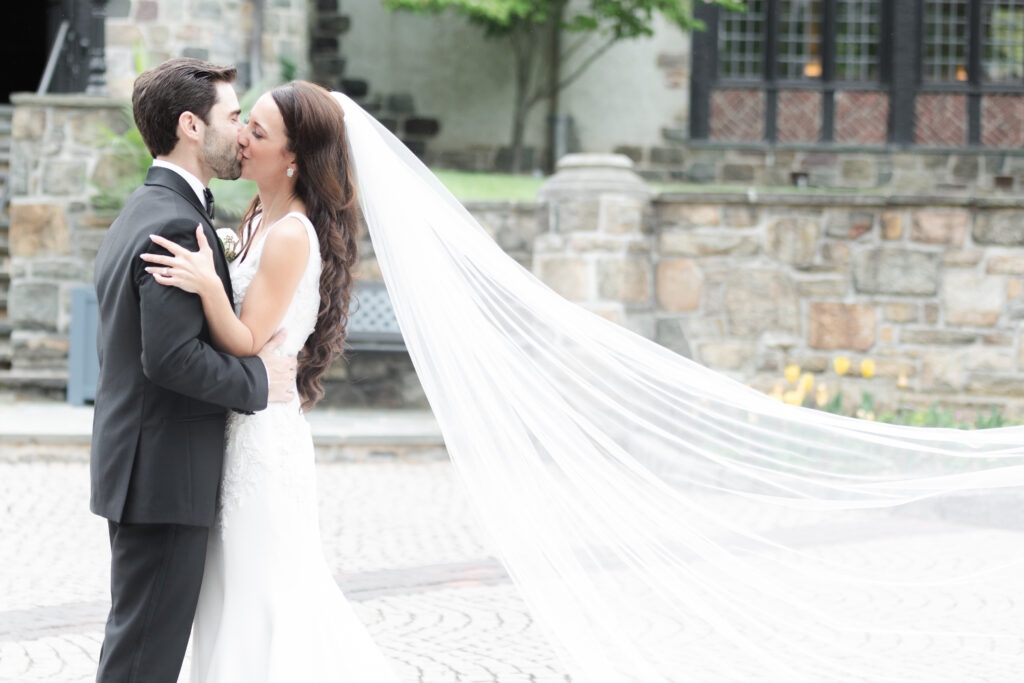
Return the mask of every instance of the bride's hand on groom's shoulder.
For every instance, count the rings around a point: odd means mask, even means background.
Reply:
[[[153,265],[145,267],[146,272],[150,273],[159,284],[177,287],[187,292],[202,295],[214,288],[223,287],[214,267],[213,254],[200,223],[195,231],[199,250],[191,251],[172,241],[159,235],[150,235],[150,239],[157,245],[167,250],[170,255],[144,253],[139,257]]]

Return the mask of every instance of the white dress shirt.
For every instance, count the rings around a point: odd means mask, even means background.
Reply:
[[[179,165],[160,159],[154,159],[152,166],[165,168],[175,172],[185,179],[196,194],[199,199],[202,206],[207,209],[204,194],[205,187],[199,179],[193,174]]]

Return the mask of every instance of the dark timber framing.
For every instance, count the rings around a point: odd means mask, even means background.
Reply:
[[[47,93],[77,93],[104,94],[106,90],[105,76],[106,68],[104,56],[106,0],[47,0],[47,19],[48,51],[52,48],[62,21],[69,21],[69,28]]]
[[[778,27],[780,0],[761,0],[765,18],[762,37],[765,65],[762,79],[719,77],[719,26],[724,10],[702,2],[694,3],[694,15],[705,22],[707,29],[692,34],[693,67],[691,81],[691,109],[689,136],[694,141],[710,140],[711,94],[719,88],[757,89],[765,95],[764,144],[773,145],[777,142],[778,94],[780,90],[816,90],[822,93],[821,134],[817,144],[827,146],[834,144],[835,124],[835,93],[842,90],[883,90],[889,93],[888,145],[898,147],[914,146],[915,141],[915,100],[919,93],[960,93],[966,96],[967,147],[979,147],[982,140],[982,99],[985,94],[1024,94],[1024,82],[984,82],[984,13],[993,6],[983,0],[971,0],[966,3],[968,15],[966,81],[924,82],[923,75],[925,0],[880,0],[880,32],[878,78],[873,81],[837,81],[836,42],[840,0],[822,0],[821,78],[788,80],[778,78]]]

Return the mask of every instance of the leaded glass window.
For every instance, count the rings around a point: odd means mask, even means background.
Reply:
[[[724,14],[719,28],[719,75],[724,78],[747,79],[762,79],[764,72],[764,0],[751,0],[747,3],[748,11],[744,13],[729,12]]]
[[[880,48],[880,29],[881,21],[879,0],[843,0],[837,4],[837,21],[835,45],[835,76],[837,80],[867,82],[879,80]]]
[[[778,77],[782,79],[820,79],[822,72],[822,0],[780,0],[779,5],[778,30]]]
[[[968,78],[967,64],[968,52],[968,0],[924,0],[923,71],[924,80],[930,82],[966,82]]]
[[[1024,79],[1024,0],[986,0],[982,16],[984,40],[983,65],[982,64],[983,78],[986,82],[1018,82]]]

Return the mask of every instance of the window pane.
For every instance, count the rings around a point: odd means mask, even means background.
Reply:
[[[747,0],[748,12],[734,12],[722,11],[720,15],[719,36],[719,77],[724,78],[751,79],[763,79],[764,50],[763,45],[764,23],[764,0]]]
[[[835,78],[839,80],[865,82],[879,80],[880,0],[841,0],[837,3],[836,32]]]
[[[822,71],[822,0],[780,0],[779,5],[778,34],[778,77],[782,79],[820,79]]]
[[[967,70],[968,36],[968,0],[925,0],[924,15],[924,57],[923,62],[924,80],[930,82],[966,82],[968,78]]]
[[[983,80],[990,82],[1020,82],[1024,77],[1024,0],[985,0],[982,17],[984,34],[983,69]]]

